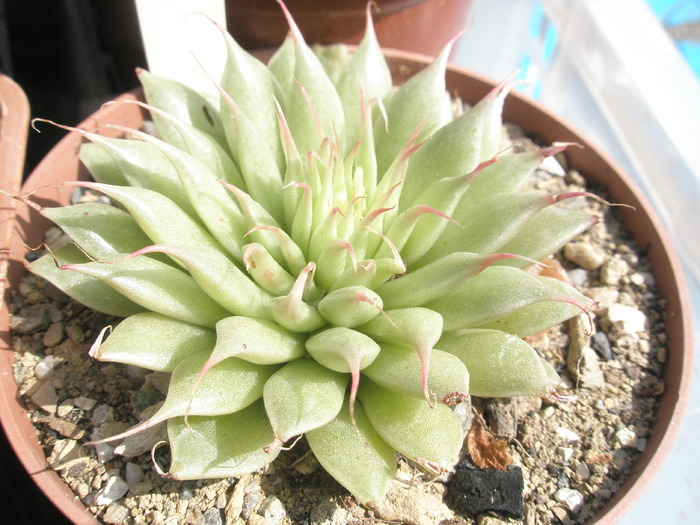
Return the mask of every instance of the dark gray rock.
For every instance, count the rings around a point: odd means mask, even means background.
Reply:
[[[522,519],[524,510],[523,497],[524,482],[520,467],[512,466],[506,471],[491,469],[483,469],[472,467],[469,461],[462,461],[457,468],[448,490],[451,498],[458,509],[468,515],[475,516],[488,512],[494,512],[515,519]]]
[[[591,346],[602,359],[606,361],[613,358],[611,346],[609,340],[607,336],[604,332],[597,332],[591,336]]]

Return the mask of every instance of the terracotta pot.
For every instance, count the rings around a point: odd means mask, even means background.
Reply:
[[[464,27],[473,0],[373,0],[376,7],[372,12],[379,43],[386,48],[399,49],[431,55],[436,55],[451,38]],[[285,3],[299,26],[308,43],[332,44],[339,43],[358,44],[364,33],[367,1],[363,0],[286,0]],[[288,33],[288,24],[276,0],[228,0],[226,4],[227,14],[227,27],[239,43],[247,49],[278,47]]]
[[[662,397],[651,437],[631,476],[608,504],[588,523],[613,524],[632,506],[659,470],[677,435],[689,392],[692,367],[692,335],[690,306],[680,265],[660,221],[634,183],[607,158],[581,136],[548,112],[522,96],[513,93],[505,102],[504,120],[521,125],[526,132],[538,135],[544,143],[563,141],[580,143],[584,148],[571,148],[567,152],[571,167],[579,171],[588,179],[606,186],[611,200],[633,206],[636,210],[622,209],[624,225],[631,233],[639,245],[646,248],[658,289],[667,301],[667,320],[668,358],[664,378],[666,389]],[[6,430],[17,453],[36,482],[63,513],[76,523],[95,523],[93,519],[55,473],[47,467],[43,453],[32,428],[12,377],[12,355],[8,331],[8,310],[2,308],[2,345],[0,371],[3,377],[0,410]],[[41,203],[67,204],[70,194],[70,189],[45,186],[54,182],[88,177],[75,155],[81,140],[79,136],[71,133],[60,142],[37,167],[23,187],[24,192],[37,190],[33,197]],[[7,269],[7,287],[17,287],[24,272],[21,260],[26,251],[25,245],[34,246],[41,244],[47,223],[27,206],[17,206],[16,222],[6,221],[2,223],[2,238],[6,239],[10,228],[12,234],[9,240],[10,259]],[[129,104],[115,104],[105,107],[80,125],[87,129],[100,129],[107,134],[114,131],[102,127],[109,122],[139,128],[144,116],[136,106]],[[448,90],[470,103],[478,102],[493,86],[492,82],[455,68],[450,68],[447,74]],[[426,57],[387,50],[387,57],[396,82],[400,83],[427,64]],[[3,171],[3,182],[16,186],[17,179],[7,180]],[[140,92],[123,95],[123,98],[137,98]]]

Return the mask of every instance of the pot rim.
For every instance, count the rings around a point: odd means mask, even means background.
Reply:
[[[692,374],[692,334],[690,301],[682,268],[668,235],[653,209],[634,181],[617,166],[615,162],[582,135],[539,104],[518,93],[510,93],[504,105],[503,120],[521,125],[526,133],[537,131],[544,142],[562,141],[579,143],[586,149],[570,148],[567,152],[570,165],[581,172],[587,179],[605,184],[613,200],[633,206],[637,211],[622,209],[623,223],[642,246],[648,246],[648,254],[659,291],[668,301],[666,331],[670,333],[668,359],[664,374],[666,389],[662,397],[647,448],[638,460],[633,471],[615,495],[587,524],[615,524],[633,505],[655,477],[669,453],[679,432],[681,420],[686,409]],[[43,452],[36,438],[25,440],[14,434],[11,425],[17,425],[19,431],[34,433],[13,378],[9,377],[2,382],[0,393],[0,417],[16,453],[34,480],[56,506],[75,523],[98,523],[53,470],[47,466]],[[80,177],[86,177],[85,169],[80,169],[75,150],[81,139],[76,133],[70,133],[53,148],[36,168],[21,190],[26,191],[44,184],[38,179],[43,172],[59,173],[61,167],[80,172]],[[36,213],[26,209],[18,209],[16,216],[22,227],[14,224],[6,281],[11,285],[18,283],[23,273],[21,259],[27,250],[22,242],[32,246],[30,237],[24,237],[25,229],[30,223],[46,226]],[[78,126],[84,129],[95,129],[107,120],[115,118],[121,124],[137,126],[143,111],[132,104],[113,104],[100,109]],[[494,88],[494,82],[464,69],[449,65],[446,77],[448,87],[465,74],[468,87],[458,93],[464,100],[474,103]],[[398,81],[426,66],[433,59],[423,55],[390,49],[383,49],[393,73],[398,74]],[[12,375],[13,354],[9,332],[8,312],[5,307],[0,320],[0,334],[2,338],[0,365],[3,377]],[[51,198],[65,203],[68,191],[52,187]],[[132,99],[141,95],[138,88],[116,99]],[[632,228],[630,223],[636,217],[642,224]],[[261,58],[269,56],[270,50],[256,53]],[[539,129],[546,125],[553,127],[549,132]]]

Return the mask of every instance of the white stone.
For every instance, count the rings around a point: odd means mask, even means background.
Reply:
[[[615,432],[615,439],[617,443],[624,447],[632,447],[636,446],[637,436],[635,432],[627,428],[623,428]]]
[[[542,416],[545,418],[549,418],[555,415],[555,408],[552,406],[547,406],[542,412]]]
[[[100,463],[104,464],[112,460],[116,457],[115,451],[115,447],[108,443],[98,443],[94,445],[95,451],[97,458]]]
[[[617,303],[616,304],[610,305],[608,309],[608,321],[615,323],[620,323],[624,332],[627,333],[637,333],[645,330],[647,323],[646,317],[643,312],[631,307]]]
[[[576,513],[581,510],[584,503],[584,498],[582,494],[574,489],[566,488],[559,488],[554,495],[555,500],[562,504],[572,512]]]
[[[574,451],[572,448],[568,447],[558,447],[557,452],[558,455],[562,458],[564,462],[568,463],[571,458],[573,455]]]
[[[600,278],[603,283],[609,285],[618,285],[623,278],[628,275],[630,271],[629,264],[622,259],[615,257],[608,260],[602,267],[600,271]]]
[[[125,479],[128,485],[131,486],[141,482],[144,478],[144,472],[141,466],[133,462],[128,462],[125,467]]]
[[[56,358],[52,355],[48,355],[36,364],[34,368],[34,373],[36,378],[41,381],[44,381],[51,378],[54,373],[56,365]]]
[[[573,242],[566,245],[564,249],[564,256],[570,261],[587,270],[593,270],[601,267],[606,260],[606,256],[604,250],[592,244],[583,242]]]
[[[114,475],[108,478],[105,484],[99,489],[95,495],[94,503],[99,506],[107,505],[121,498],[127,493],[129,488],[126,482],[119,476]]]
[[[568,429],[563,427],[556,428],[557,435],[564,441],[569,443],[578,441],[580,439],[579,435],[572,431]]]

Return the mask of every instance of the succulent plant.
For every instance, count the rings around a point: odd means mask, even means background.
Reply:
[[[446,91],[444,76],[450,45],[430,65],[396,89],[368,16],[366,35],[353,54],[340,45],[313,51],[290,19],[291,35],[266,65],[249,55],[221,30],[228,54],[216,101],[174,81],[138,72],[158,135],[123,128],[124,138],[112,139],[86,130],[79,156],[95,180],[73,184],[105,194],[113,204],[99,202],[41,209],[41,213],[63,229],[74,241],[33,262],[30,267],[89,308],[125,318],[112,330],[104,329],[90,351],[94,358],[172,373],[166,399],[154,416],[110,440],[116,440],[166,421],[172,459],[168,475],[176,479],[231,477],[260,469],[274,460],[287,442],[304,434],[319,463],[363,504],[381,501],[395,473],[398,453],[436,472],[453,467],[465,437],[452,407],[469,397],[557,396],[558,374],[523,339],[588,309],[591,302],[566,283],[525,271],[596,221],[590,214],[563,204],[579,194],[553,195],[525,188],[528,179],[544,158],[566,148],[559,144],[531,153],[501,153],[501,108],[510,84],[505,81],[474,107],[460,113]]]

